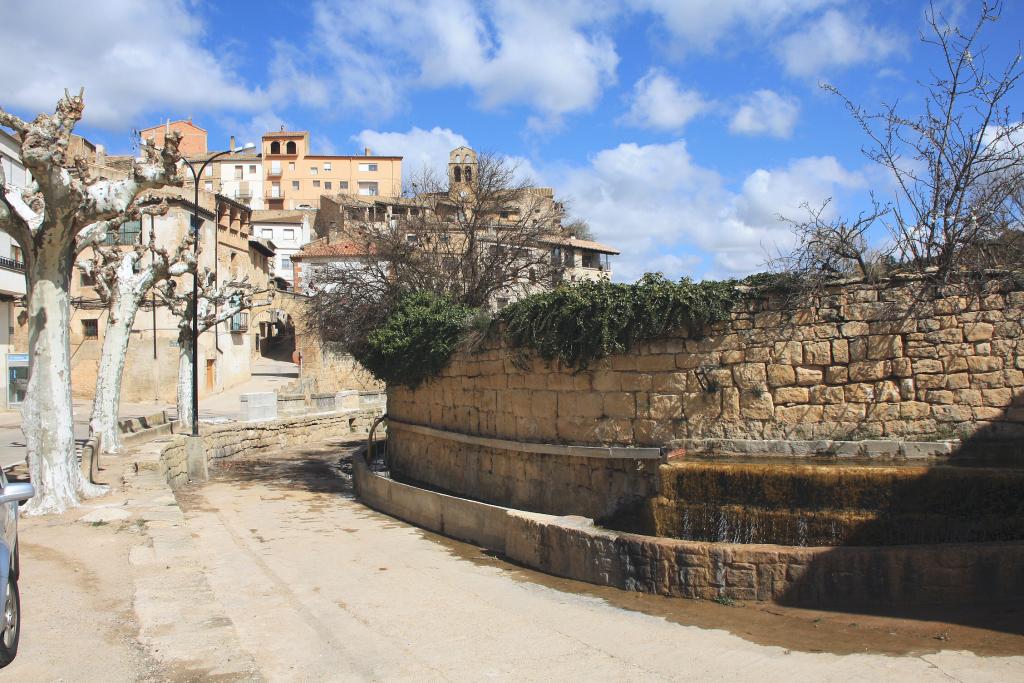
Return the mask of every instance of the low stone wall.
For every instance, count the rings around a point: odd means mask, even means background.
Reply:
[[[657,468],[661,460],[660,449],[595,448],[526,443],[476,437],[409,425],[391,420],[389,424],[388,459],[392,474],[397,478],[468,496],[495,504],[551,514],[581,514],[600,519],[626,514],[639,509],[658,491]]]
[[[511,561],[558,576],[622,589],[686,598],[748,600],[769,600],[800,606],[843,606],[849,608],[991,604],[1024,598],[1024,543],[879,547],[797,547],[694,542],[616,532],[596,527],[591,519],[575,516],[555,516],[514,510],[423,489],[374,475],[358,453],[353,459],[354,478],[359,499],[371,507],[427,529],[473,543],[503,554]]]
[[[280,419],[256,423],[230,423],[215,425],[201,425],[201,437],[208,464],[236,454],[270,448],[283,449],[300,444],[322,439],[368,433],[369,427],[380,412],[359,410]],[[188,483],[188,467],[184,436],[178,436],[162,449],[160,456],[160,466],[161,472],[172,489],[178,488]]]

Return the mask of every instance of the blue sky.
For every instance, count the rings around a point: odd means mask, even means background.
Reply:
[[[787,247],[790,236],[777,214],[798,216],[800,204],[834,197],[834,211],[857,213],[869,188],[884,190],[889,180],[859,154],[864,139],[837,99],[818,88],[828,80],[868,107],[897,98],[910,112],[921,102],[919,86],[939,55],[918,41],[926,4],[917,0],[610,0],[516,1],[408,0],[380,3],[321,0],[314,2],[133,0],[27,2],[4,0],[0,28],[0,105],[26,116],[50,108],[63,88],[86,87],[86,117],[79,131],[116,153],[128,150],[131,129],[190,115],[210,132],[211,148],[224,147],[233,133],[242,143],[280,126],[311,131],[315,152],[353,153],[369,145],[377,153],[405,155],[407,176],[425,164],[440,167],[449,148],[461,143],[506,155],[540,183],[553,186],[592,227],[600,240],[619,247],[615,279],[633,280],[646,270],[661,270],[670,276],[721,277],[760,270],[770,250]],[[982,34],[999,66],[1019,50],[1024,3],[1008,2],[999,21]],[[973,21],[978,3],[968,0],[942,0],[935,6],[953,21]],[[1015,93],[1009,104],[1021,113],[1023,95]]]

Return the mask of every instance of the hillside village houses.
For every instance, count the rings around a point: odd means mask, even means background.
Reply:
[[[252,364],[269,343],[293,333],[301,302],[318,268],[337,263],[359,264],[368,256],[349,237],[357,225],[399,221],[413,226],[425,211],[445,212],[445,196],[402,197],[402,156],[375,156],[367,148],[362,155],[313,155],[307,131],[266,132],[258,149],[237,147],[232,136],[226,154],[209,163],[199,181],[202,266],[216,270],[218,283],[247,277],[256,287],[272,291],[255,299],[261,304],[201,336],[199,346],[200,394],[222,391],[250,379]],[[151,299],[136,317],[124,373],[123,401],[173,402],[177,378],[177,322],[167,309]],[[0,350],[3,366],[3,408],[17,408],[28,379],[26,324],[18,321],[19,304],[25,292],[24,267],[18,246],[0,232]],[[92,397],[107,314],[87,275],[76,269],[70,290],[74,308],[71,324],[73,394],[79,399]],[[173,251],[191,226],[193,187],[189,174],[184,173],[185,187],[160,190],[170,204],[168,214],[124,224],[106,243],[126,248],[156,231],[158,245]],[[611,277],[610,257],[619,253],[615,248],[552,231],[536,248],[548,251],[562,281]],[[206,132],[190,120],[167,121],[139,132],[141,137],[159,146],[170,131],[184,135],[180,147],[187,159],[198,166],[211,157]],[[132,157],[113,157],[80,137],[72,154],[87,158],[92,172],[99,177],[122,177],[130,171]],[[7,133],[0,130],[0,149],[9,192],[18,197],[28,178],[18,158],[18,143]],[[448,174],[450,192],[473,186],[476,159],[474,150],[463,147],[451,151]],[[339,382],[365,389],[366,379],[348,371],[349,364],[325,351],[311,368],[345,367]],[[555,282],[528,282],[519,293],[497,296],[491,307],[500,308],[524,292],[551,287]],[[528,203],[542,202],[556,206],[552,188],[528,188]],[[297,358],[310,356],[313,340],[296,338]],[[517,219],[516,206],[491,218],[496,225]],[[297,298],[281,290],[295,291]]]

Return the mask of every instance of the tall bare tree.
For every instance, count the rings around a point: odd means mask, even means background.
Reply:
[[[164,280],[190,272],[195,268],[194,237],[189,231],[172,254],[157,245],[155,230],[151,230],[147,241],[143,241],[140,230],[136,244],[125,247],[101,243],[93,245],[94,257],[80,260],[78,264],[83,271],[94,278],[96,291],[107,310],[107,319],[90,421],[90,433],[99,437],[103,452],[114,453],[120,451],[120,434],[117,425],[123,373],[131,333],[137,313],[153,286]],[[153,216],[166,214],[168,208],[165,200],[146,197],[134,203],[118,220],[122,222],[140,220],[143,215]]]
[[[493,154],[479,154],[472,179],[454,184],[426,170],[410,182],[410,197],[401,202],[402,215],[383,215],[370,210],[344,221],[341,239],[349,243],[355,260],[320,269],[314,278],[309,320],[327,339],[352,345],[388,316],[392,305],[405,293],[429,290],[471,307],[487,307],[499,296],[513,297],[543,287],[550,287],[565,265],[552,257],[552,248],[567,236],[562,227],[566,209],[547,192],[534,187],[528,179],[518,179],[516,166]]]
[[[198,417],[193,414],[192,358],[193,340],[192,322],[195,300],[190,287],[179,288],[178,282],[173,279],[167,279],[155,285],[154,290],[162,301],[177,318],[179,359],[176,404],[179,422],[183,430],[191,430],[193,422]],[[226,281],[217,285],[214,272],[206,267],[199,279],[198,312],[198,336],[212,329],[217,325],[254,306],[254,296],[270,291],[265,289],[257,289],[245,279],[238,281]]]
[[[831,244],[839,250],[833,255],[841,259],[850,258],[839,253],[856,243],[861,254],[867,247],[865,228],[876,223],[884,227],[883,252],[902,268],[918,272],[931,281],[943,281],[969,273],[1020,262],[1023,251],[1007,251],[1006,245],[1020,244],[1020,240],[1007,240],[1007,210],[1024,185],[1024,119],[1021,111],[1011,110],[1009,97],[1018,84],[1024,70],[1019,52],[1001,67],[989,65],[989,48],[980,43],[985,26],[999,19],[1002,3],[983,0],[974,22],[966,29],[950,24],[933,3],[924,13],[928,29],[920,38],[940,55],[940,65],[922,85],[923,107],[911,115],[898,103],[884,104],[876,112],[857,103],[832,84],[821,86],[840,97],[868,138],[863,154],[886,170],[895,186],[891,199],[854,222],[822,223],[820,213],[811,212],[808,221],[796,221],[800,249],[812,251]]]
[[[38,217],[23,216],[4,191],[0,191],[0,228],[12,236],[23,249],[26,265],[30,377],[23,409],[23,429],[26,439],[31,479],[37,487],[37,494],[26,507],[34,513],[60,512],[79,503],[79,496],[98,492],[82,474],[76,462],[71,395],[69,285],[76,255],[85,247],[102,238],[141,192],[177,182],[178,136],[168,136],[161,152],[143,144],[144,161],[134,162],[129,178],[113,180],[91,178],[85,159],[68,159],[68,148],[84,107],[83,92],[76,96],[65,93],[52,115],[41,114],[29,122],[0,109],[0,125],[13,129],[20,144],[21,159],[33,178],[23,197]]]

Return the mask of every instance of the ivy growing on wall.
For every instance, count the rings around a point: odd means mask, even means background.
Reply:
[[[778,284],[763,278],[749,282],[732,280],[694,282],[686,278],[674,282],[650,273],[634,284],[591,281],[561,286],[552,291],[535,294],[515,302],[501,312],[492,331],[502,331],[510,344],[537,352],[544,359],[557,360],[570,367],[583,368],[605,356],[628,351],[633,345],[684,329],[691,337],[700,338],[707,326],[728,319],[733,305],[744,295],[737,285],[744,284],[756,290]],[[404,296],[384,324],[370,331],[352,355],[380,381],[413,387],[442,371],[460,342],[472,332],[481,333],[488,324],[481,310],[458,304],[442,296],[427,291]]]
[[[511,343],[534,350],[546,360],[558,360],[571,367],[584,368],[594,361],[608,355],[625,352],[636,343],[656,338],[674,330],[685,328],[693,337],[700,337],[706,326],[727,319],[732,306],[741,296],[735,280],[693,282],[686,277],[675,283],[660,275],[648,274],[632,285],[603,281],[588,281],[529,296],[511,305],[501,312],[500,319],[506,324],[505,333]]]

